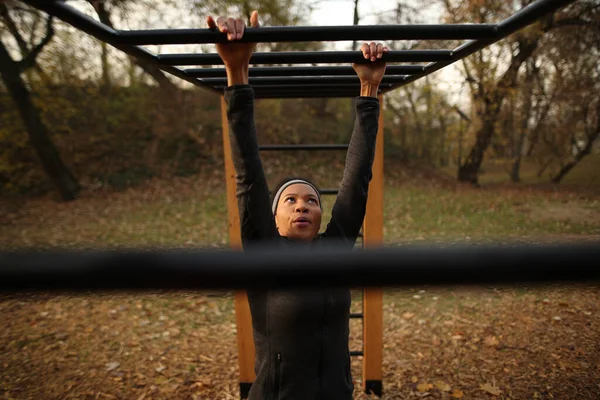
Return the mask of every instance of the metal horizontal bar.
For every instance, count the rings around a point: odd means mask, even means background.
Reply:
[[[333,242],[328,249],[314,247],[309,252],[304,248],[255,246],[244,251],[196,250],[173,249],[160,251],[130,250],[82,251],[17,251],[0,253],[0,291],[59,290],[79,291],[176,289],[181,290],[223,288],[320,287],[414,287],[418,285],[441,285],[551,283],[600,282],[600,242],[587,244],[553,245],[409,245],[391,248],[350,250],[347,246],[336,247]]]
[[[574,2],[576,0],[539,0],[530,4],[504,20],[498,25],[498,36],[505,37],[535,22],[542,17],[554,12],[563,7]]]
[[[264,151],[285,151],[308,150],[345,150],[350,146],[347,144],[280,144],[278,145],[263,145],[259,146],[259,150]]]
[[[362,313],[351,313],[350,316],[351,319],[360,319],[364,318],[364,314]]]
[[[496,33],[497,25],[489,24],[414,24],[410,25],[328,26],[280,26],[253,28],[249,27],[245,28],[244,35],[240,42],[272,43],[277,42],[311,42],[369,40],[459,40],[485,38],[492,36]],[[197,44],[212,43],[228,43],[227,35],[211,29],[158,29],[156,30],[123,30],[118,32],[120,43],[132,45]]]
[[[339,191],[337,188],[328,188],[326,189],[320,189],[320,194],[323,195],[337,195]]]
[[[73,8],[67,5],[64,1],[52,0],[43,1],[31,0],[21,0],[31,6],[58,18],[79,30],[89,34],[94,37],[109,44],[123,52],[144,61],[150,62],[154,64],[163,71],[201,87],[214,92],[212,88],[204,85],[197,79],[190,77],[181,69],[173,66],[161,65],[158,63],[159,57],[153,53],[144,48],[130,45],[120,44],[117,39],[118,37],[117,31],[101,23]]]
[[[350,351],[349,353],[351,357],[359,356],[363,356],[364,354],[364,352],[362,351]]]
[[[334,89],[320,90],[301,90],[297,89],[293,90],[266,90],[264,91],[255,89],[255,98],[271,98],[279,96],[282,98],[306,98],[325,97],[329,98],[338,97],[358,97],[360,94],[357,88],[350,90],[344,89],[332,90]]]
[[[312,87],[307,90],[302,88],[296,87],[293,88],[285,87],[282,90],[278,88],[272,88],[261,90],[263,88],[259,86],[254,88],[255,98],[325,98],[345,98],[352,97],[357,98],[360,94],[360,88],[316,88]],[[381,89],[377,92],[381,94]]]
[[[118,35],[117,31],[103,23],[99,22],[92,18],[67,5],[64,1],[57,1],[21,0],[29,5],[56,17],[80,30],[85,32],[93,36],[102,41],[110,43],[118,44],[116,40]]]
[[[501,22],[498,26],[498,32],[496,36],[486,39],[469,41],[454,49],[449,60],[442,60],[428,64],[425,68],[425,72],[418,76],[408,77],[405,82],[396,84],[389,88],[385,89],[381,92],[385,93],[410,83],[424,76],[428,75],[471,55],[503,39],[519,30],[524,28],[544,16],[556,11],[562,7],[574,2],[576,0],[537,0]]]
[[[261,93],[259,92],[255,94],[255,99],[290,99],[313,98],[354,98],[358,96],[355,91],[350,92],[342,91],[320,91],[306,92],[294,91],[292,92],[267,92]]]
[[[275,84],[271,85],[265,84],[255,87],[254,86],[255,91],[259,89],[263,91],[275,90],[279,92],[284,92],[287,90],[299,90],[303,91],[320,90],[334,90],[338,89],[345,90],[356,90],[358,95],[361,88],[360,81],[355,83],[348,83],[330,84],[326,83],[320,84]],[[381,89],[393,87],[391,83],[381,83],[378,87]],[[223,91],[227,86],[212,86],[217,90]]]
[[[249,77],[290,76],[335,76],[352,75],[356,73],[351,66],[314,66],[312,67],[249,67]],[[199,78],[223,78],[227,77],[225,68],[189,68],[184,70],[188,76]],[[386,75],[405,75],[420,74],[424,72],[425,64],[420,65],[386,65]]]
[[[356,74],[353,76],[338,76],[328,77],[324,76],[320,77],[313,76],[307,77],[249,77],[249,84],[254,86],[267,85],[296,85],[300,84],[304,85],[317,84],[360,84],[360,79]],[[206,78],[201,80],[205,84],[213,86],[227,86],[227,78]],[[381,82],[383,84],[389,84],[400,83],[407,79],[405,76],[384,76]]]
[[[297,52],[286,52],[254,53],[250,60],[250,64],[295,64],[328,63],[369,63],[370,61],[365,59],[360,51],[299,51]],[[452,53],[450,50],[405,50],[403,51],[392,51],[385,53],[381,60],[388,62],[425,62],[450,60]],[[215,53],[203,54],[192,54],[164,54],[158,55],[158,61],[163,65],[222,65],[223,63],[219,55]]]

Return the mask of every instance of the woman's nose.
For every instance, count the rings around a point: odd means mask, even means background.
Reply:
[[[302,202],[298,202],[296,207],[296,211],[299,212],[307,212],[308,210],[307,206]]]

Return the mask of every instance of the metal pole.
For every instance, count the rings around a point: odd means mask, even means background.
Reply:
[[[255,378],[254,368],[255,352],[251,316],[246,290],[241,289],[234,291],[234,303],[237,333],[238,357],[238,363],[240,374],[239,378],[240,398],[247,398],[251,385]],[[229,136],[229,126],[227,116],[227,106],[223,97],[221,97],[221,112],[226,191],[227,196],[229,243],[232,249],[238,251],[243,249],[241,237],[240,220],[236,196],[235,169],[233,161]]]
[[[414,24],[412,25],[392,25],[308,26],[280,26],[253,28],[247,27],[240,42],[272,43],[277,42],[294,42],[372,40],[459,40],[487,38],[496,35],[496,24]],[[156,30],[122,30],[118,32],[119,43],[131,45],[199,44],[204,43],[224,43],[228,41],[225,34],[208,29],[158,29]]]
[[[98,290],[153,290],[160,289],[183,290],[225,288],[232,289],[256,287],[347,286],[357,287],[382,286],[448,285],[571,282],[600,282],[600,242],[586,245],[516,245],[512,246],[472,245],[404,246],[397,248],[351,251],[334,248],[322,251],[282,250],[256,247],[251,251],[241,252],[179,250],[165,251],[72,251],[8,252],[0,253],[0,291],[55,290],[81,291]]]
[[[307,92],[314,90],[339,90],[356,90],[358,96],[360,89],[360,81],[355,83],[335,84],[322,83],[324,84],[290,84],[282,85],[284,84],[276,85],[278,84],[270,85],[266,84],[254,87],[255,90],[284,92],[288,90],[292,90]],[[389,88],[393,85],[389,83],[387,84],[382,83],[378,86],[381,88]],[[219,90],[224,90],[227,86],[214,86],[214,89]]]
[[[356,75],[354,69],[350,66],[313,66],[309,67],[253,67],[249,68],[249,76],[254,77],[311,76],[333,76]],[[184,70],[188,77],[203,78],[226,78],[226,72],[224,68],[189,68]],[[386,76],[391,75],[404,75],[423,74],[426,63],[421,65],[390,65],[386,66]]]
[[[364,59],[360,51],[303,51],[301,52],[288,52],[254,53],[250,60],[250,64],[300,64],[323,63],[366,63],[370,61]],[[388,62],[415,62],[446,61],[452,59],[452,51],[448,50],[407,50],[403,51],[391,51],[385,54],[382,59]],[[162,54],[158,56],[159,63],[163,65],[222,65],[223,63],[218,54],[193,54]]]
[[[78,29],[89,34],[131,56],[156,64],[158,68],[181,79],[185,80],[195,85],[214,92],[214,89],[203,85],[196,79],[187,75],[182,69],[171,66],[158,64],[159,56],[141,47],[119,44],[117,39],[118,35],[117,31],[93,19],[73,8],[67,5],[62,1],[51,1],[21,0],[31,6],[56,17]]]
[[[256,93],[255,98],[258,99],[290,99],[313,98],[352,98],[357,97],[357,93],[353,90],[352,92],[335,92],[331,91],[311,92],[289,92],[285,93],[277,92]]]
[[[286,151],[307,150],[311,151],[322,150],[344,150],[348,149],[349,145],[347,144],[291,144],[289,145],[265,145],[259,146],[259,150],[264,151]]]
[[[421,77],[428,75],[456,62],[505,38],[511,34],[531,24],[540,18],[561,8],[575,1],[576,0],[537,0],[537,1],[525,7],[514,15],[502,21],[498,26],[498,33],[495,37],[481,40],[472,40],[465,43],[453,50],[451,58],[448,60],[433,62],[427,65],[423,74],[417,77],[416,76],[408,77],[405,82],[393,85],[393,87],[382,91],[385,93],[410,83]]]
[[[363,374],[362,387],[366,394],[374,394],[381,397],[382,393],[383,328],[383,291],[381,287],[365,287],[363,291]],[[380,107],[375,154],[372,169],[372,178],[369,184],[369,188],[365,219],[363,226],[363,234],[364,248],[369,249],[382,248],[384,241],[384,102],[384,96],[380,95],[379,99]]]
[[[281,86],[298,85],[332,84],[351,84],[358,85],[360,81],[358,76],[356,74],[348,76],[334,76],[330,77],[324,76],[319,77],[315,76],[303,77],[249,77],[249,84],[254,86],[271,85]],[[222,87],[227,85],[227,78],[206,78],[201,81],[207,85]],[[381,83],[384,84],[391,84],[403,82],[407,78],[404,76],[384,76]]]

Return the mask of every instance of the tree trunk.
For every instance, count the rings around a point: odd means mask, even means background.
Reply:
[[[458,180],[462,182],[467,182],[478,186],[478,175],[483,159],[484,153],[489,145],[495,130],[494,129],[494,125],[496,117],[491,118],[486,118],[482,127],[478,131],[476,135],[476,142],[470,152],[464,164],[459,167]]]
[[[574,159],[563,166],[560,170],[551,180],[552,183],[560,183],[566,174],[573,168],[586,156],[590,153],[593,144],[598,135],[597,133],[594,139],[589,140],[585,147],[578,152]]]
[[[589,128],[586,133],[587,138],[587,142],[585,146],[581,150],[580,148],[578,152],[574,159],[562,167],[558,173],[550,181],[554,183],[559,183],[570,170],[574,167],[586,156],[591,153],[592,148],[594,143],[600,135],[600,101],[598,101],[596,109],[596,115],[595,128]]]
[[[102,78],[102,90],[104,93],[108,93],[112,85],[111,75],[110,70],[110,66],[108,50],[108,46],[105,42],[101,42],[101,56]]]
[[[444,117],[441,113],[438,118],[440,125],[440,131],[441,129],[440,136],[441,140],[440,141],[440,167],[444,167],[448,164],[447,159],[446,141],[447,131],[446,121]]]
[[[28,133],[29,137],[46,173],[58,189],[62,198],[66,201],[74,200],[81,189],[80,185],[62,161],[56,148],[50,138],[47,129],[41,119],[39,111],[35,108],[28,90],[21,77],[18,63],[14,62],[1,41],[0,44],[0,71],[3,81],[18,109]]]
[[[523,108],[524,108],[520,126],[519,129],[519,135],[517,139],[513,154],[514,160],[511,170],[510,175],[511,180],[515,183],[520,182],[520,170],[525,141],[528,133],[529,119],[531,118],[531,114],[533,103],[533,76],[534,72],[532,68],[528,68],[527,75],[524,83],[525,85],[525,95]]]
[[[503,102],[507,94],[509,89],[515,85],[520,67],[533,53],[537,47],[541,35],[529,39],[532,41],[519,43],[519,53],[513,57],[509,66],[497,83],[494,88],[488,88],[488,97],[484,99],[485,103],[481,118],[483,122],[482,126],[478,131],[476,137],[476,142],[467,158],[466,163],[460,166],[458,180],[464,182],[469,182],[475,185],[478,185],[478,176],[485,152],[488,147],[495,132],[495,125]]]
[[[358,25],[359,23],[358,4],[359,0],[354,0],[354,8],[353,25]],[[352,50],[357,50],[356,45],[357,45],[357,41],[355,40],[353,40],[352,45]]]
[[[460,167],[462,165],[463,151],[463,138],[465,129],[464,127],[464,123],[465,122],[461,121],[459,127],[458,149],[457,161],[457,165]]]

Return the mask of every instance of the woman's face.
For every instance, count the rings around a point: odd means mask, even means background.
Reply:
[[[303,241],[310,241],[316,237],[320,228],[322,214],[317,193],[311,186],[301,183],[293,184],[286,188],[280,196],[275,215],[275,222],[280,235],[288,238],[292,240]]]

